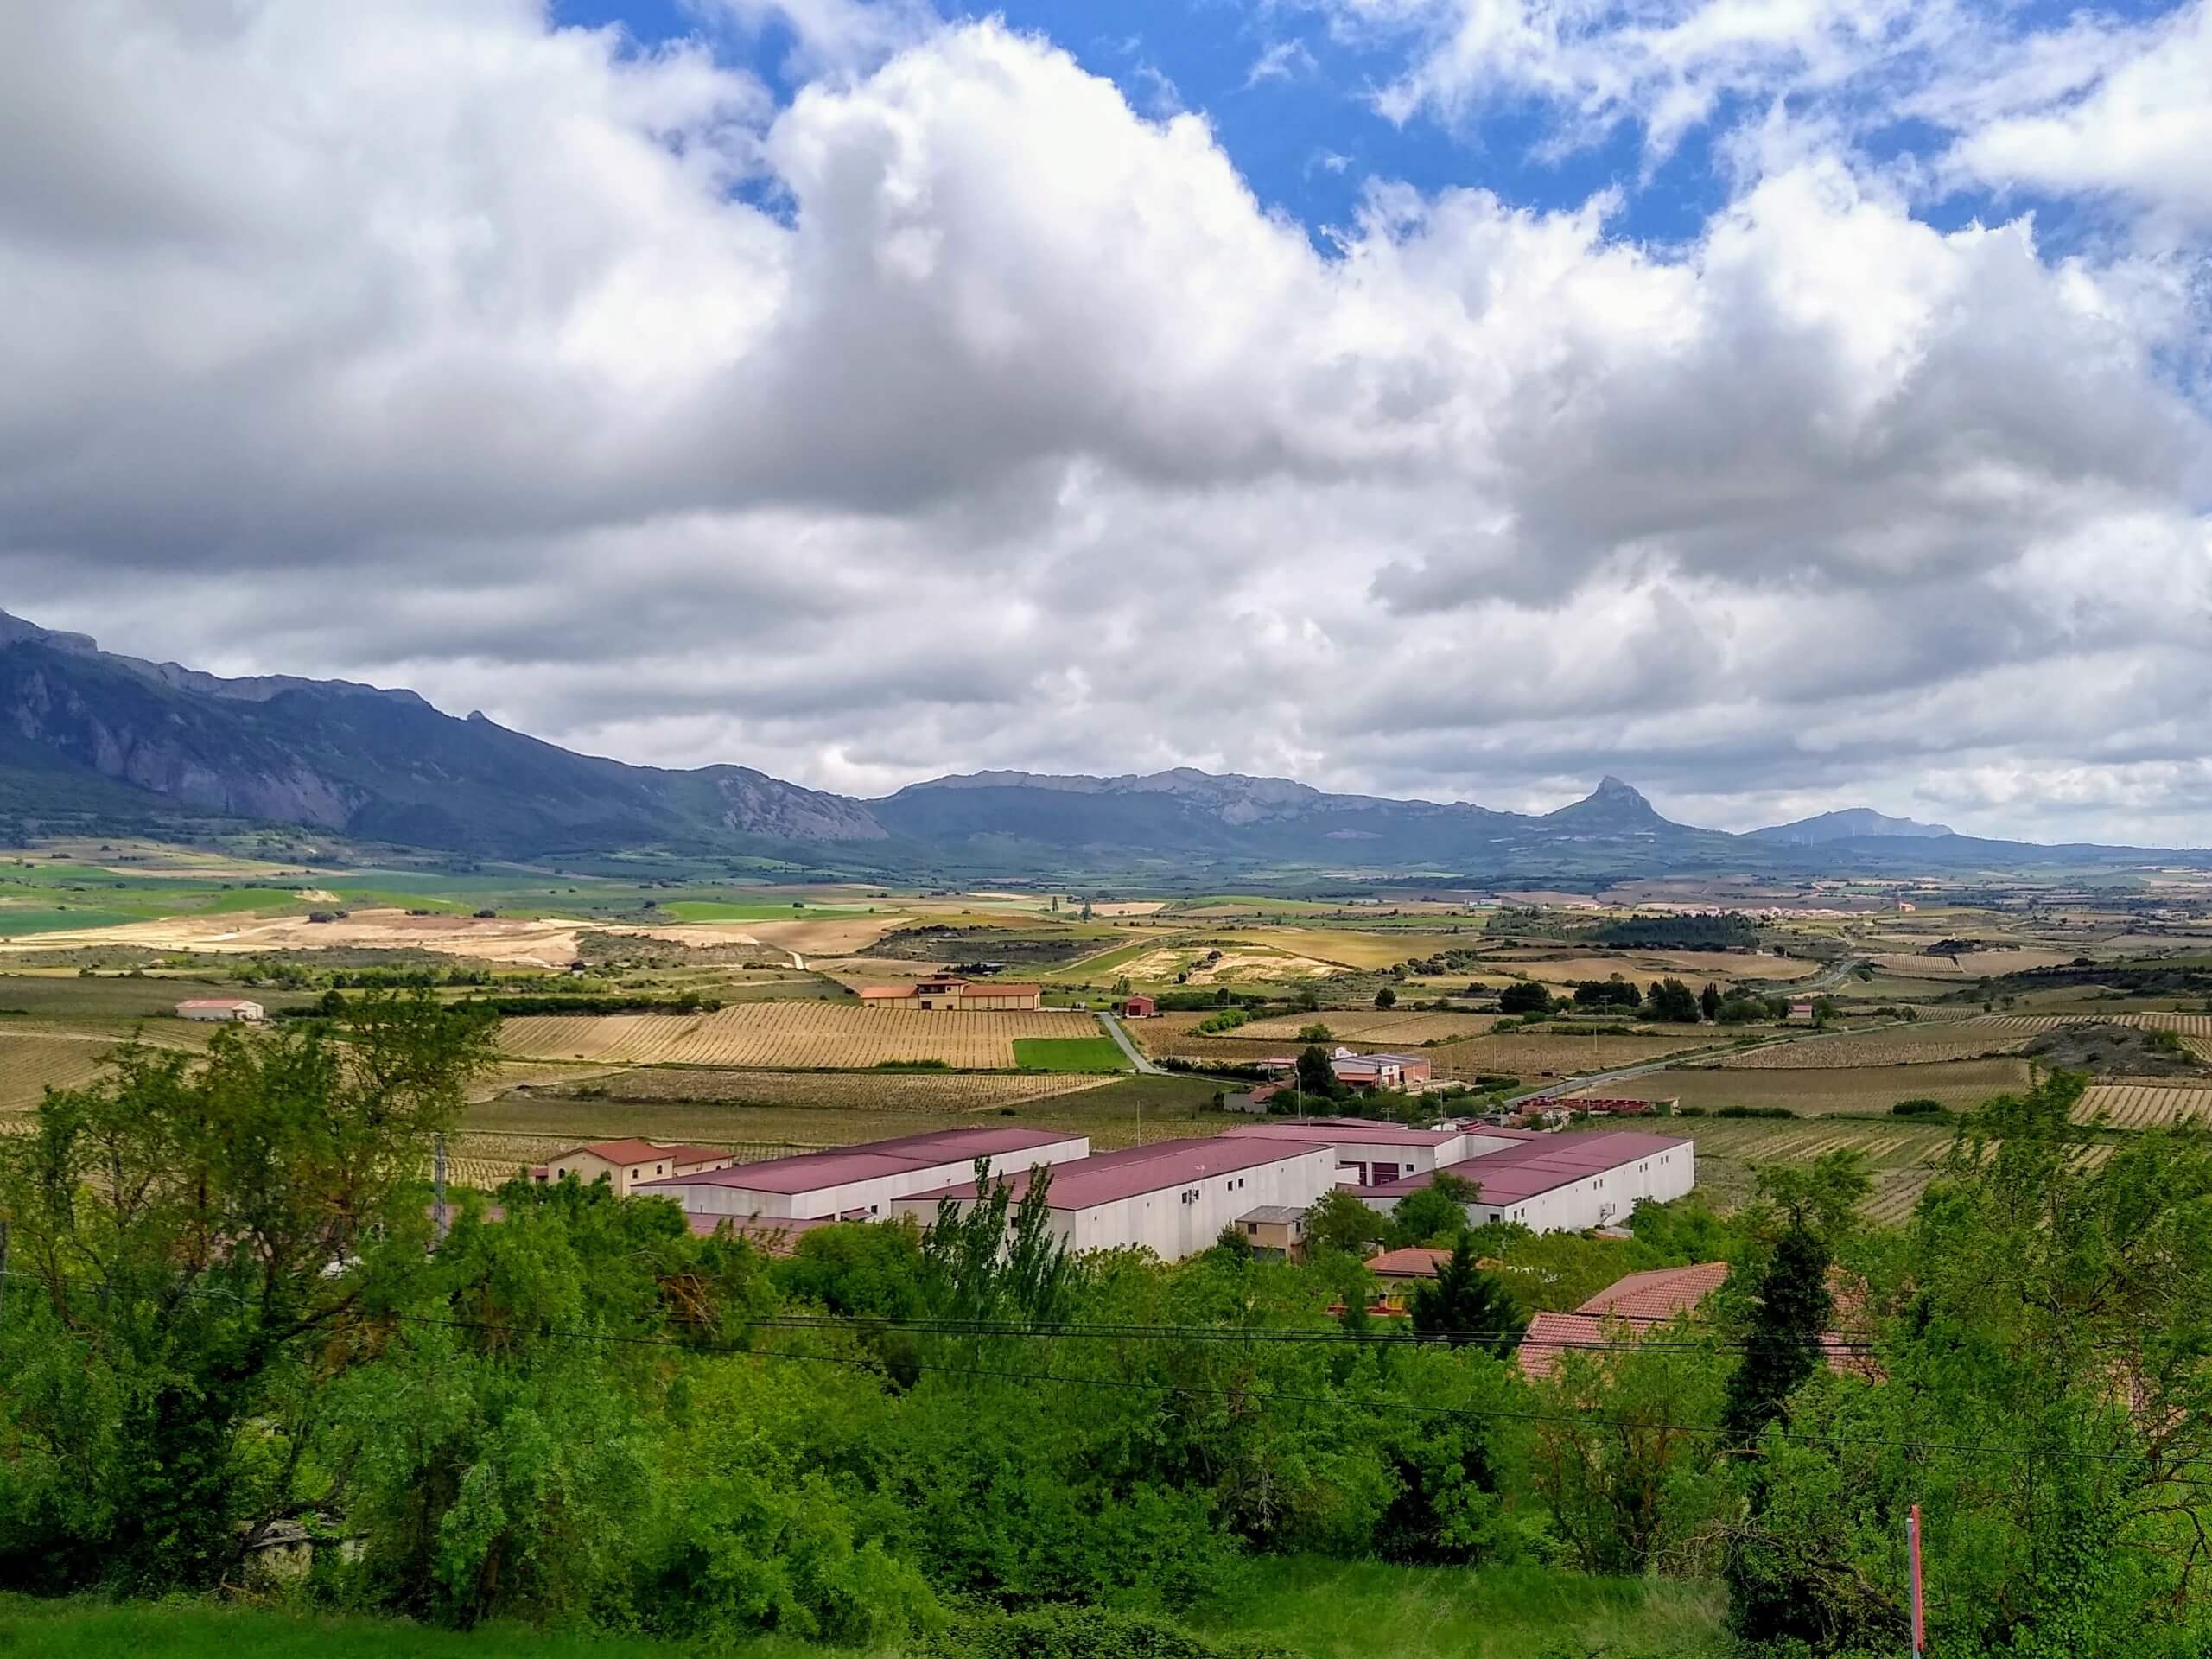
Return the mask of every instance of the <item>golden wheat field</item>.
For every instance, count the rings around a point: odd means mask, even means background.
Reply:
[[[1295,1039],[1300,1031],[1317,1022],[1328,1027],[1333,1042],[1385,1048],[1455,1040],[1489,1033],[1501,1016],[1487,1014],[1332,1010],[1319,1014],[1285,1015],[1250,1021],[1230,1034],[1239,1038],[1280,1043]]]
[[[2190,1117],[2212,1124],[2212,1087],[2176,1087],[2166,1084],[2117,1080],[2088,1087],[2072,1111],[2072,1122],[2087,1124],[2101,1117],[2113,1128],[2141,1129],[2162,1127]]]
[[[810,1001],[750,1003],[698,1015],[528,1016],[504,1020],[499,1041],[505,1054],[524,1058],[773,1068],[864,1068],[881,1063],[937,1060],[961,1069],[1012,1068],[1015,1039],[1093,1037],[1100,1029],[1091,1015],[1070,1012],[938,1012],[883,1009]]]
[[[1730,1055],[1718,1064],[1735,1070],[1816,1070],[1841,1067],[1885,1066],[1972,1059],[2000,1053],[2024,1044],[2031,1033],[2004,1028],[1986,1019],[1886,1027],[1872,1030],[1776,1044]]]

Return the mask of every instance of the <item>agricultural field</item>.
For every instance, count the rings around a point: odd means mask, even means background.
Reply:
[[[1878,971],[1903,978],[1973,982],[1982,978],[2067,965],[2074,960],[2077,951],[2023,946],[1962,952],[1955,957],[1927,955],[1925,951],[1886,953],[1872,958]]]
[[[70,1035],[38,1032],[0,1031],[0,1114],[28,1113],[39,1106],[47,1088],[72,1089],[88,1084],[105,1071],[104,1058],[118,1046],[116,1037]]]
[[[1105,1073],[1129,1070],[1129,1063],[1119,1045],[1103,1033],[1084,1037],[1016,1038],[1013,1044],[1016,1064],[1026,1070],[1069,1073]]]
[[[1610,954],[1564,954],[1513,950],[1484,957],[1481,966],[1487,970],[1507,970],[1548,985],[1569,986],[1585,981],[1607,979],[1617,974],[1640,984],[1665,976],[1727,983],[1745,981],[1778,982],[1807,977],[1819,972],[1820,963],[1801,958],[1751,953],[1626,950]]]
[[[995,1113],[1002,1107],[1098,1087],[1107,1079],[1087,1074],[746,1071],[652,1066],[601,1071],[571,1066],[561,1077],[531,1085],[472,1114],[470,1121],[490,1128],[517,1127],[505,1118],[569,1100],[588,1110],[601,1103],[651,1105],[695,1105],[716,1110],[729,1107],[791,1107],[821,1111],[893,1109],[926,1116]]]
[[[697,1015],[644,1014],[518,1017],[502,1022],[501,1050],[512,1058],[781,1069],[863,1068],[887,1063],[936,1061],[963,1070],[1011,1069],[1019,1065],[1013,1044],[1021,1039],[1075,1039],[1098,1036],[1098,1023],[1088,1014],[1071,1012],[935,1012],[885,1009],[815,1001],[753,1003]]]
[[[1731,1107],[1781,1107],[1803,1116],[1885,1114],[1901,1099],[1932,1097],[1953,1110],[1970,1109],[1998,1094],[2024,1091],[2031,1084],[2029,1065],[2017,1058],[1899,1065],[1762,1071],[1692,1067],[1674,1068],[1574,1091],[1578,1094],[1615,1098],[1678,1099],[1682,1104],[1711,1112]]]
[[[1892,1224],[1906,1217],[1954,1140],[1950,1128],[1889,1121],[1835,1121],[1809,1123],[1777,1120],[1706,1120],[1666,1126],[1695,1140],[1699,1189],[1724,1208],[1739,1205],[1754,1197],[1756,1169],[1773,1164],[1808,1162],[1832,1150],[1854,1151],[1865,1157],[1874,1187],[1862,1208],[1869,1218]]]
[[[1713,1039],[1692,1031],[1681,1035],[1561,1035],[1539,1030],[1478,1037],[1425,1050],[1437,1080],[1471,1080],[1480,1075],[1512,1075],[1533,1084],[1550,1077],[1574,1076],[1636,1065],[1699,1048]]]
[[[1743,1070],[1810,1070],[1916,1065],[1986,1058],[2023,1046],[2032,1034],[1997,1026],[1985,1019],[1892,1025],[1869,1030],[1808,1038],[1763,1046],[1727,1056],[1716,1063],[1726,1068]]]
[[[304,994],[245,987],[234,982],[215,982],[188,976],[167,976],[158,974],[81,976],[75,973],[25,972],[0,974],[0,1017],[18,1016],[74,1024],[156,1019],[173,1025],[175,1002],[194,997],[248,996],[272,1009],[297,1005],[313,999]]]
[[[2102,1121],[2107,1127],[2121,1129],[2159,1128],[2189,1119],[2212,1125],[2212,1087],[2177,1087],[2154,1082],[2139,1083],[2120,1079],[2088,1088],[2072,1112],[2072,1122],[2083,1124]]]
[[[1300,1031],[1317,1022],[1328,1027],[1332,1042],[1363,1048],[1408,1048],[1488,1034],[1501,1016],[1486,1014],[1329,1010],[1324,1013],[1276,1016],[1247,1022],[1230,1035],[1277,1043],[1295,1040]]]
[[[1138,984],[1160,985],[1180,981],[1193,986],[1231,985],[1258,986],[1322,979],[1345,970],[1339,965],[1287,950],[1250,944],[1199,943],[1182,945],[1150,945],[1084,959],[1064,969],[1059,977],[1123,976]]]
[[[739,1150],[748,1158],[815,1147],[845,1145],[963,1122],[1003,1122],[1084,1133],[1102,1149],[1165,1138],[1215,1133],[1236,1122],[1211,1109],[1218,1085],[1189,1077],[1083,1075],[988,1076],[920,1073],[721,1073],[640,1068],[560,1092],[516,1091],[471,1107],[457,1154],[494,1160],[494,1185],[518,1161],[531,1161],[581,1141],[631,1135]]]

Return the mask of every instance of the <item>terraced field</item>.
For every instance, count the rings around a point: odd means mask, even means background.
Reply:
[[[2171,1011],[2102,1013],[2086,1009],[2079,1013],[2034,1014],[1990,1014],[1980,1016],[1976,1022],[1996,1028],[2033,1035],[2072,1024],[2107,1023],[2175,1031],[2185,1039],[2212,1039],[2212,1014]]]
[[[1853,1150],[1866,1159],[1874,1187],[1861,1209],[1872,1219],[1891,1224],[1904,1219],[1939,1166],[1953,1136],[1948,1128],[1895,1123],[1800,1123],[1776,1121],[1694,1122],[1678,1127],[1695,1140],[1700,1187],[1725,1207],[1748,1202],[1755,1192],[1755,1170],[1768,1165],[1808,1162],[1832,1150]]]
[[[1866,1031],[1774,1045],[1730,1055],[1718,1063],[1726,1068],[1744,1070],[1814,1070],[1847,1067],[1902,1065],[1980,1058],[2021,1046],[2031,1039],[2032,1033],[2010,1029],[1986,1016],[1964,1020],[1892,1026]]]
[[[1367,1012],[1332,1010],[1320,1014],[1277,1016],[1248,1022],[1231,1034],[1239,1038],[1281,1043],[1294,1040],[1301,1029],[1316,1022],[1327,1026],[1333,1041],[1353,1046],[1381,1048],[1420,1046],[1429,1043],[1456,1040],[1489,1033],[1501,1016],[1485,1014],[1377,1011]]]
[[[877,1009],[821,1002],[772,1002],[744,1005],[700,1015],[528,1016],[504,1020],[499,1040],[504,1053],[519,1058],[772,1068],[865,1068],[883,1063],[938,1060],[957,1069],[1010,1069],[1016,1065],[1013,1042],[1020,1038],[1084,1038],[1098,1034],[1098,1023],[1087,1014],[1056,1011],[984,1013]]]
[[[2212,1124],[2212,1088],[2176,1086],[2152,1082],[2136,1083],[2123,1079],[2088,1088],[2070,1115],[2075,1123],[2088,1123],[2102,1118],[2109,1127],[2126,1129],[2145,1129],[2163,1127],[2190,1117]]]
[[[1645,1099],[1674,1098],[1710,1112],[1729,1107],[1783,1107],[1805,1118],[1844,1114],[1883,1114],[1901,1099],[1933,1097],[1954,1110],[1968,1109],[2000,1093],[2024,1091],[2030,1082],[2028,1065],[2018,1059],[2001,1058],[1890,1066],[1751,1071],[1688,1066],[1575,1091],[1598,1096]]]

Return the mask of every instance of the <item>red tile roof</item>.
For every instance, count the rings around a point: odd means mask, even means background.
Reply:
[[[709,1185],[779,1193],[805,1192],[941,1165],[961,1165],[982,1155],[997,1160],[1039,1148],[1084,1139],[1072,1133],[1007,1127],[951,1128],[806,1154],[677,1179],[645,1183],[641,1190]]]
[[[1390,1278],[1434,1278],[1442,1263],[1450,1260],[1452,1252],[1449,1249],[1412,1247],[1385,1251],[1366,1260],[1365,1265],[1370,1272],[1378,1276]]]
[[[1712,1262],[1640,1272],[1628,1275],[1580,1305],[1578,1313],[1638,1323],[1664,1322],[1695,1310],[1720,1287],[1731,1271],[1727,1262]]]
[[[1056,1210],[1084,1208],[1189,1185],[1207,1179],[1270,1164],[1303,1154],[1332,1151],[1326,1141],[1237,1141],[1226,1135],[1160,1141],[1102,1154],[1053,1167],[1050,1205]],[[975,1184],[968,1181],[916,1197],[971,1198],[976,1196]],[[1026,1193],[1029,1177],[1027,1172],[1013,1178],[1016,1196]]]
[[[1532,1377],[1547,1377],[1553,1374],[1561,1354],[1571,1350],[1605,1346],[1607,1341],[1602,1320],[1586,1314],[1538,1312],[1532,1318],[1517,1351],[1516,1360],[1524,1375]]]

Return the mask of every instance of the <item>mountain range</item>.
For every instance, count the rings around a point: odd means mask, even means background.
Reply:
[[[66,829],[195,836],[214,819],[296,825],[354,840],[449,855],[530,860],[655,848],[684,855],[760,855],[851,874],[1008,875],[1069,870],[1339,870],[1489,880],[1768,870],[1781,873],[2144,863],[2145,849],[1986,841],[1855,807],[1739,836],[1673,823],[1628,784],[1609,776],[1586,798],[1546,815],[1514,814],[1469,804],[1329,793],[1289,780],[1178,769],[1118,778],[986,772],[936,779],[870,801],[808,789],[739,765],[664,770],[576,753],[472,715],[456,719],[410,691],[282,676],[231,678],[102,651],[90,637],[41,628],[0,612],[0,836],[16,841]],[[2158,860],[2212,863],[2212,855],[2159,854]]]

